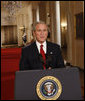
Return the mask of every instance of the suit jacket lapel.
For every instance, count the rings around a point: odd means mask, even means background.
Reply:
[[[42,64],[40,60],[40,56],[37,46],[35,41],[33,47],[34,52],[34,56],[39,57],[37,58],[39,62],[40,68],[43,68]]]
[[[50,54],[50,46],[48,40],[47,42],[47,50],[46,54]]]
[[[39,56],[39,52],[37,47],[36,42],[34,42],[33,47],[35,55]]]

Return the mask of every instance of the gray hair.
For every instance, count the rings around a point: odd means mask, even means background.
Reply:
[[[48,29],[48,25],[43,21],[39,21],[35,23],[34,22],[32,31],[35,31],[36,29],[37,24],[45,24],[47,27],[47,31]]]

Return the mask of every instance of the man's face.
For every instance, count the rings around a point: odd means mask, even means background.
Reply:
[[[43,43],[47,38],[48,34],[47,26],[44,24],[37,24],[36,27],[36,31],[35,29],[34,34],[36,38],[36,39],[39,43]]]

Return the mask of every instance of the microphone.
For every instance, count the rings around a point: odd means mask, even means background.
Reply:
[[[44,64],[44,62],[43,58],[41,54],[39,54],[39,58],[42,64]]]
[[[46,54],[46,66],[47,68],[51,67],[52,69],[52,58],[51,54]]]

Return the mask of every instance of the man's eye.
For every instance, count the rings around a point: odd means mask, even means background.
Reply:
[[[37,30],[37,32],[40,32],[42,30]]]
[[[37,32],[42,32],[40,31],[46,32],[48,30],[37,30]]]
[[[41,30],[38,30],[38,32],[41,32]]]
[[[45,32],[48,30],[43,30]]]

